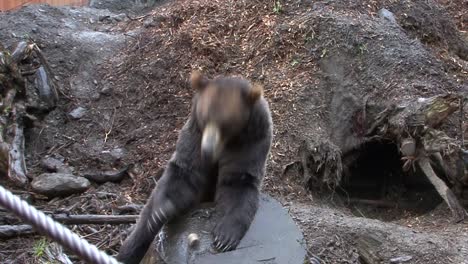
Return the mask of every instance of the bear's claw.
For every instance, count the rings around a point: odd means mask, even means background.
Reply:
[[[229,224],[223,221],[214,228],[213,233],[215,239],[213,243],[214,248],[219,252],[224,252],[232,250],[236,248],[240,242],[242,233],[240,226],[236,226],[236,225],[231,223]]]

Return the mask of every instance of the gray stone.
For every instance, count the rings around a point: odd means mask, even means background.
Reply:
[[[85,178],[66,173],[44,173],[34,178],[31,184],[32,189],[36,192],[50,197],[63,196],[86,191],[91,185],[89,181]]]
[[[70,174],[73,172],[72,168],[64,164],[63,160],[58,159],[51,157],[46,157],[41,160],[41,166],[46,170],[52,172],[66,173]]]
[[[72,117],[74,119],[79,119],[83,117],[86,113],[86,108],[79,106],[81,107],[78,107],[73,110],[69,113],[70,117]]]
[[[119,22],[124,21],[128,19],[127,15],[125,13],[121,13],[121,14],[116,15],[112,17],[115,21]]]
[[[150,17],[150,18],[144,20],[143,23],[144,27],[147,28],[156,26],[156,24],[153,18]]]
[[[379,17],[387,20],[395,24],[397,24],[397,22],[395,18],[393,13],[390,11],[384,8],[381,8],[378,13]]]
[[[19,197],[23,200],[27,202],[28,204],[32,204],[34,200],[34,199],[33,195],[32,195],[28,193],[23,193],[25,194],[20,194]]]
[[[111,163],[111,164],[121,160],[126,155],[127,151],[123,148],[113,148],[115,149],[107,150],[103,150],[101,153],[101,158],[103,161],[107,163]]]
[[[91,99],[94,101],[98,101],[99,100],[101,96],[100,93],[96,92],[97,93],[93,93],[91,96]]]
[[[110,155],[117,160],[119,160],[123,158],[126,154],[126,150],[122,148],[115,148],[110,151]]]
[[[411,260],[412,258],[412,256],[401,256],[403,257],[398,257],[390,259],[390,263],[403,263]]]
[[[100,17],[99,15],[98,21],[102,22],[106,22],[111,20],[111,16],[109,15],[101,15]]]
[[[165,226],[155,242],[156,251],[167,264],[185,263],[196,264],[211,264],[218,263],[229,264],[240,263],[247,264],[270,263],[280,263],[303,264],[306,256],[306,250],[301,244],[304,240],[301,232],[287,212],[278,201],[262,193],[260,200],[259,209],[248,231],[240,243],[236,250],[222,253],[212,253],[212,237],[210,233],[214,225],[219,219],[219,215],[213,212],[213,207],[199,208]],[[199,242],[196,248],[188,248],[188,236],[192,233],[198,234]]]
[[[111,94],[112,92],[112,88],[109,84],[105,84],[105,86],[101,89],[99,93],[103,95],[106,95],[107,96]]]

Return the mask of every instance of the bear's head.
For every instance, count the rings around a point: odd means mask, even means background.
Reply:
[[[197,92],[194,102],[194,114],[198,125],[202,131],[201,150],[203,159],[211,163],[216,162],[226,143],[235,136],[239,135],[248,123],[252,110],[263,94],[263,87],[258,84],[252,84],[248,81],[239,77],[228,77],[222,76],[210,80],[205,77],[199,72],[192,72],[190,80],[192,88]]]

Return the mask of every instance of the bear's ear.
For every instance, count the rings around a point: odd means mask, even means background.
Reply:
[[[207,84],[207,80],[200,72],[195,70],[196,71],[192,71],[190,78],[190,81],[192,89],[199,91],[203,90],[206,86]]]
[[[251,88],[248,95],[248,99],[249,103],[253,104],[259,99],[263,96],[263,90],[264,90],[262,85],[257,83],[254,83]]]

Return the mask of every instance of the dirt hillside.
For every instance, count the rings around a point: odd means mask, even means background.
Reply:
[[[348,133],[343,128],[350,114],[348,110],[365,99],[384,105],[406,99],[430,96],[445,92],[468,93],[468,48],[466,30],[467,15],[464,1],[394,1],[390,0],[344,1],[282,1],[180,0],[164,2],[148,11],[127,14],[86,7],[29,6],[14,12],[0,13],[0,41],[8,47],[27,36],[32,38],[42,49],[52,67],[60,92],[59,106],[44,119],[39,126],[28,130],[26,146],[28,170],[33,177],[44,172],[40,161],[45,155],[62,159],[79,174],[89,170],[119,169],[132,164],[129,176],[119,183],[95,184],[85,193],[50,200],[31,191],[13,187],[3,178],[1,183],[28,197],[36,207],[49,213],[94,214],[138,213],[138,209],[124,213],[118,207],[129,204],[142,205],[154,186],[174,148],[178,131],[183,125],[189,113],[192,92],[187,83],[191,70],[198,69],[210,76],[221,74],[238,74],[263,83],[272,113],[274,125],[274,140],[263,190],[281,201],[306,235],[308,252],[326,263],[362,263],[357,248],[358,238],[372,234],[383,238],[380,253],[385,264],[395,257],[412,256],[408,263],[468,263],[468,223],[453,224],[448,217],[450,210],[430,188],[419,191],[399,186],[389,192],[399,198],[424,200],[425,207],[412,206],[405,208],[354,205],[344,196],[334,192],[316,192],[306,189],[299,170],[285,173],[285,167],[299,160],[298,150],[305,140],[333,139],[338,133]],[[24,236],[0,241],[0,263],[39,263],[38,250],[42,245],[40,236]],[[116,253],[129,225],[76,225],[72,229],[110,254]],[[362,160],[363,166],[385,166],[392,157]],[[454,128],[459,120],[453,117],[446,124],[448,134],[456,138],[461,136]],[[78,121],[67,114],[78,107],[87,108],[86,114]],[[396,21],[378,15],[382,7],[392,12]],[[9,217],[0,224],[16,224],[19,220]],[[370,169],[372,175],[380,178],[379,171]]]

